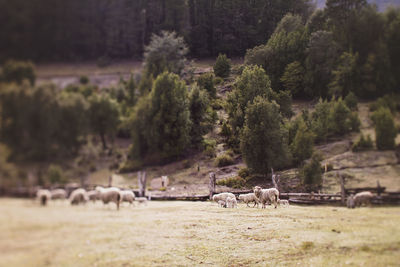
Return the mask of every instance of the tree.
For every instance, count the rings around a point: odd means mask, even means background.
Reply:
[[[272,96],[272,92],[271,85],[269,78],[261,67],[257,66],[246,66],[243,71],[241,75],[236,79],[234,90],[228,95],[227,106],[227,110],[229,117],[229,121],[233,130],[236,135],[244,125],[245,115],[247,105],[251,104],[256,97],[260,96],[264,97],[268,99]]]
[[[290,147],[295,163],[300,163],[304,160],[310,158],[313,152],[314,138],[314,134],[309,130],[304,122],[304,120],[300,119],[297,128],[296,134],[293,141],[290,145]]]
[[[51,164],[48,168],[47,171],[47,175],[48,179],[51,184],[57,184],[65,182],[65,177],[64,179],[62,168],[58,165]]]
[[[336,96],[345,96],[351,92],[354,92],[359,85],[358,73],[357,68],[357,62],[358,54],[354,55],[345,51],[339,58],[339,63],[336,68],[332,73],[333,77],[331,83],[328,85],[330,94]]]
[[[351,127],[349,119],[351,115],[351,112],[349,108],[345,105],[344,101],[340,98],[336,102],[332,103],[331,109],[329,117],[330,121],[330,130],[331,130],[333,134],[340,135],[346,134],[346,133],[350,132],[351,128],[349,127]]]
[[[285,89],[290,91],[293,96],[298,96],[303,95],[304,87],[304,82],[305,70],[301,63],[297,61],[296,61],[289,64],[285,67],[285,70],[282,77],[281,76],[281,81]]]
[[[24,80],[28,80],[32,86],[35,84],[36,76],[34,68],[34,65],[29,61],[19,61],[9,60],[3,65],[2,72],[2,79],[6,82],[16,82],[17,84],[21,84]]]
[[[282,123],[282,118],[279,112],[279,106],[273,102],[269,102],[265,97],[257,96],[252,103],[249,104],[246,110],[246,118],[244,128],[241,137],[241,141],[240,145],[243,157],[248,167],[257,173],[266,174],[270,171],[271,167],[275,169],[279,169],[289,165],[289,157],[287,139],[287,132]]]
[[[145,73],[154,77],[166,71],[178,74],[180,74],[184,68],[186,60],[185,56],[188,52],[188,49],[184,41],[183,37],[178,37],[175,32],[170,32],[164,31],[159,35],[153,34],[150,41],[149,45],[145,47],[144,60]]]
[[[100,136],[103,147],[103,149],[107,149],[106,138],[107,134],[113,138],[116,133],[119,122],[119,111],[117,103],[108,96],[103,94],[104,95],[98,95],[96,94],[89,98],[90,107],[89,110],[89,118],[90,124],[92,131]]]
[[[231,69],[231,62],[229,58],[224,54],[219,54],[213,67],[214,71],[214,74],[219,77],[224,78],[228,77],[230,73]]]
[[[376,145],[379,150],[387,150],[394,149],[395,145],[395,139],[397,135],[397,131],[394,122],[392,114],[388,108],[380,108],[374,112],[372,116],[375,126],[376,141]]]
[[[150,161],[157,161],[175,158],[183,153],[190,143],[190,132],[191,126],[189,105],[187,91],[185,84],[176,74],[164,72],[155,79],[151,93],[139,101],[131,119],[132,131],[132,147],[131,154],[134,159],[140,159],[146,158]]]
[[[303,166],[300,171],[300,176],[302,179],[303,184],[305,185],[308,191],[316,190],[320,188],[322,184],[322,170],[320,162],[321,162],[322,158],[319,154],[315,153],[314,153],[310,161]]]
[[[205,89],[212,98],[215,98],[216,96],[216,89],[214,85],[214,75],[211,73],[205,73],[201,75],[200,75],[197,80],[197,84],[201,87],[199,88]]]
[[[331,104],[327,101],[325,100],[319,99],[319,101],[315,107],[315,111],[312,114],[311,128],[316,137],[316,141],[320,142],[322,141],[326,141],[329,133],[329,128],[330,122],[329,117]]]

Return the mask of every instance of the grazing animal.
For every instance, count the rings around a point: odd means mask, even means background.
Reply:
[[[87,194],[86,190],[82,188],[78,188],[73,191],[72,192],[69,198],[71,205],[85,204],[89,199]]]
[[[120,191],[117,187],[104,188],[100,186],[97,186],[95,190],[99,192],[98,193],[99,199],[103,201],[103,204],[107,204],[111,202],[114,202],[117,206],[117,210],[119,210],[119,205],[121,200],[121,196]]]
[[[51,199],[54,200],[59,199],[63,200],[67,198],[67,194],[65,190],[63,189],[55,189],[51,191]]]
[[[214,199],[212,200],[218,203],[219,200],[227,201],[225,200],[229,197],[235,198],[235,195],[231,193],[225,192],[223,193],[215,194],[212,199]]]
[[[371,203],[371,199],[374,197],[372,193],[368,191],[358,192],[354,197],[354,203],[356,207],[359,207],[364,204],[366,205],[370,205]]]
[[[347,202],[346,205],[347,203],[347,208],[354,209],[355,207],[354,195],[352,194],[347,198]]]
[[[219,206],[225,208],[226,208],[226,202],[222,200],[219,200],[218,203]]]
[[[284,205],[289,206],[290,205],[288,200],[284,199],[278,199],[278,204],[280,205]]]
[[[237,208],[237,201],[235,197],[227,197],[226,200],[226,207],[229,208]]]
[[[39,189],[36,194],[37,198],[42,206],[46,206],[47,202],[51,199],[51,192],[49,190],[45,189]]]
[[[98,191],[94,190],[90,190],[92,191],[88,191],[87,193],[89,200],[90,200],[94,202],[99,199],[98,195],[99,195]]]
[[[254,202],[253,209],[257,204],[257,208],[259,204],[258,198],[257,198],[254,193],[250,193],[246,194],[240,194],[239,196],[239,200],[243,201],[250,208],[249,203]]]
[[[254,193],[255,195],[262,204],[262,208],[265,208],[267,201],[270,201],[274,205],[276,209],[279,197],[279,192],[276,188],[262,189],[261,187],[257,186],[255,186],[254,189]]]
[[[120,192],[121,198],[120,202],[129,202],[131,206],[132,204],[133,206],[134,199],[135,201],[135,196],[133,192],[130,190],[123,190],[121,191]]]

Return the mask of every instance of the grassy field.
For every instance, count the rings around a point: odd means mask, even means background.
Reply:
[[[218,208],[215,203],[203,202],[151,202],[147,205],[123,206],[120,211],[116,211],[114,206],[104,207],[100,203],[77,207],[72,207],[65,203],[52,203],[44,208],[29,200],[0,199],[0,266],[189,266],[207,265],[220,266],[295,266],[400,266],[400,207],[366,208],[351,210],[339,207],[314,207],[296,206],[261,209],[247,208],[240,204],[238,209],[228,209]]]

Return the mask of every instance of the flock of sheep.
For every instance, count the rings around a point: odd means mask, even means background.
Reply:
[[[94,202],[97,200],[100,200],[104,203],[102,204],[115,203],[117,208],[118,210],[120,205],[123,202],[127,202],[132,206],[135,200],[140,203],[146,203],[148,198],[142,197],[135,197],[135,194],[130,190],[120,190],[119,188],[113,187],[105,188],[100,186],[96,186],[95,190],[87,191],[82,188],[78,188],[71,192],[68,199],[71,205],[75,205],[84,204],[90,200]],[[49,190],[45,189],[41,189],[37,191],[36,197],[43,206],[47,204],[49,200],[67,199],[67,194],[66,190],[62,189]]]

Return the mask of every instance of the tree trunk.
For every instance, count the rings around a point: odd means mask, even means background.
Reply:
[[[211,172],[209,175],[209,196],[210,200],[212,199],[213,195],[215,192],[216,177],[214,172]]]
[[[104,151],[106,149],[107,149],[106,141],[105,138],[104,134],[100,134],[100,136],[102,143]]]

